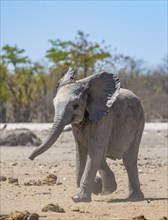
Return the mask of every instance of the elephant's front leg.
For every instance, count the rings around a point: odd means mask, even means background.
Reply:
[[[96,174],[96,173],[98,170],[102,161],[104,155],[104,151],[105,149],[100,146],[96,146],[96,148],[95,145],[93,147],[89,147],[88,152],[86,164],[83,175],[82,174],[82,179],[81,179],[79,192],[75,194],[72,198],[74,202],[87,202],[91,201],[91,194],[93,190],[94,182]]]
[[[87,156],[87,153],[88,151],[86,147],[81,145],[82,144],[76,144],[76,178],[77,186],[80,187],[80,182],[85,168]],[[102,181],[100,177],[96,176],[94,180],[94,186],[92,192],[93,193],[97,195],[102,192]]]
[[[87,156],[87,148],[78,143],[76,143],[76,178],[77,186],[80,187],[80,182],[85,168]]]

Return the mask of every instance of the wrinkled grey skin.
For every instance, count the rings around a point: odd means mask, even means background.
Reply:
[[[29,158],[32,160],[37,156],[47,150],[57,139],[65,126],[71,122],[76,145],[76,179],[79,190],[72,198],[75,202],[90,202],[92,193],[96,194],[101,193],[105,195],[114,192],[117,187],[114,174],[111,170],[106,162],[106,158],[117,159],[123,159],[123,162],[128,174],[129,184],[129,195],[128,199],[133,200],[140,200],[144,198],[144,196],[140,188],[137,165],[138,152],[141,138],[144,127],[144,113],[140,101],[131,91],[120,88],[120,83],[117,77],[112,74],[105,72],[93,75],[84,79],[76,81],[74,80],[75,70],[70,68],[59,84],[56,96],[53,102],[55,109],[54,123],[50,133],[45,142],[36,149],[34,151]],[[98,170],[100,177],[96,176]]]

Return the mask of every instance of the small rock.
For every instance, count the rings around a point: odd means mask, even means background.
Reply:
[[[19,211],[13,211],[15,212],[11,212],[8,219],[11,220],[23,220],[25,216],[25,214],[23,212]]]
[[[148,198],[147,203],[151,203],[151,200],[149,199]]]
[[[91,213],[88,211],[80,210],[80,208],[79,207],[75,207],[71,209],[73,212],[86,213]]]
[[[27,211],[23,212],[19,211],[16,211],[12,212],[8,215],[0,215],[0,220],[39,220],[39,215],[35,213],[31,213]]]
[[[33,185],[30,181],[29,182],[25,182],[24,184],[25,186],[29,186]]]
[[[71,209],[73,212],[80,212],[80,211],[79,207],[75,207]]]
[[[0,176],[0,181],[6,181],[8,179],[4,176]]]
[[[57,182],[56,185],[62,185],[64,183],[61,182]]]
[[[36,213],[32,213],[28,216],[27,220],[39,220],[39,215]]]
[[[17,183],[18,185],[18,178],[9,177],[8,180],[9,183]]]
[[[12,163],[12,166],[14,166],[18,165],[17,161],[16,163]]]
[[[63,179],[65,182],[68,178],[69,177],[64,177]]]
[[[168,220],[168,217],[165,216],[159,219],[160,220]]]
[[[50,195],[52,193],[50,192],[42,192],[43,195]]]
[[[65,213],[65,210],[62,208],[57,204],[50,203],[52,204],[49,204],[45,206],[42,208],[42,212],[46,212],[51,211],[61,213]]]
[[[27,182],[24,183],[25,186],[33,186],[31,185],[38,186],[46,185],[53,186],[55,183],[56,185],[57,176],[53,174],[49,174],[45,179],[41,180],[31,180]]]
[[[57,180],[57,176],[54,174],[50,174],[45,178],[50,179],[54,179],[56,181]]]
[[[141,216],[134,217],[133,220],[147,220],[144,215],[139,215]]]

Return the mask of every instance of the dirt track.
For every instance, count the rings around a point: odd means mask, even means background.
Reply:
[[[53,147],[33,161],[27,159],[34,148],[30,147],[1,147],[1,175],[6,177],[7,181],[1,181],[1,202],[0,213],[5,214],[15,210],[35,212],[41,215],[40,220],[75,219],[113,219],[119,220],[126,219],[132,219],[137,216],[144,215],[149,220],[153,220],[162,218],[168,214],[168,195],[167,188],[168,184],[167,167],[168,143],[168,132],[165,125],[163,127],[160,124],[153,129],[148,124],[144,132],[141,144],[138,161],[141,187],[145,195],[145,200],[138,202],[128,202],[124,199],[128,195],[127,176],[121,160],[115,161],[108,160],[109,165],[115,174],[118,185],[117,191],[108,196],[92,195],[92,203],[80,203],[76,204],[71,200],[71,196],[77,191],[75,180],[75,147],[73,137],[71,132],[64,132],[56,142]],[[49,185],[33,186],[35,185],[28,186],[24,184],[33,180],[43,180],[51,173],[56,175],[58,179],[54,185]],[[52,212],[43,213],[41,208],[50,203],[55,203],[63,207],[66,213],[56,213]],[[48,132],[40,129],[35,132],[43,141]],[[8,183],[8,177],[18,178],[18,183]]]

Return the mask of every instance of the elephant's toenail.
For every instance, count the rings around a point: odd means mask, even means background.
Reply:
[[[79,196],[78,195],[74,195],[72,198],[72,199],[74,202],[78,202],[79,200]]]

